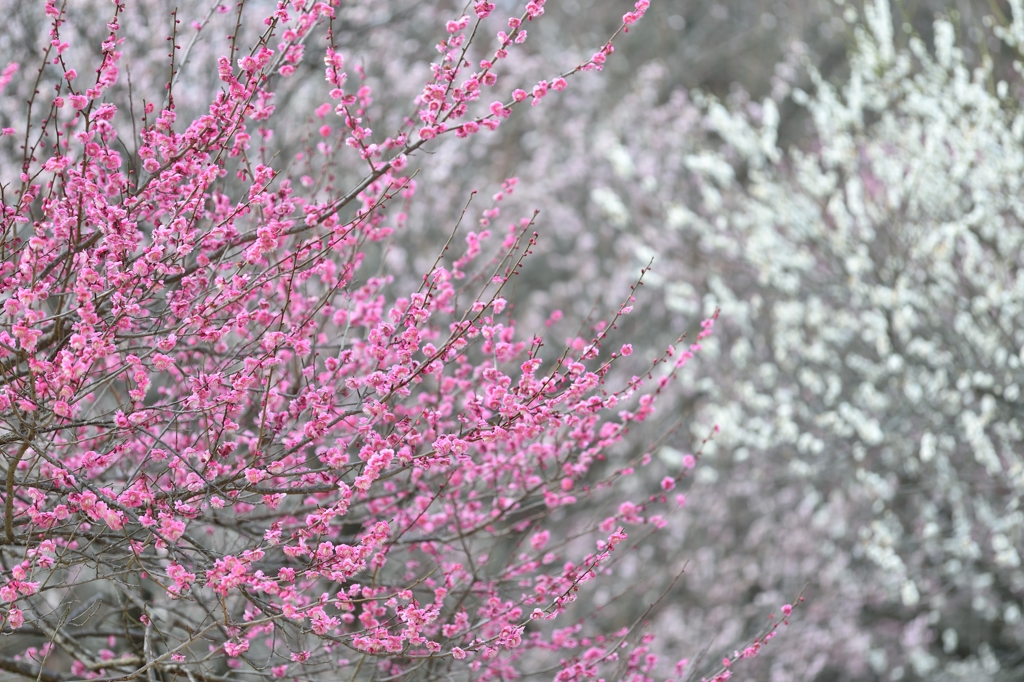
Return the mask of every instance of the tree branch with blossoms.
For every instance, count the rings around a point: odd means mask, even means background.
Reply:
[[[6,463],[0,600],[4,635],[29,643],[0,670],[41,680],[274,679],[505,679],[555,666],[558,680],[591,679],[604,667],[641,677],[653,666],[636,623],[581,659],[557,627],[588,583],[612,574],[629,525],[664,526],[662,517],[639,515],[664,499],[618,485],[646,456],[616,464],[631,426],[645,421],[715,323],[706,319],[697,344],[669,348],[639,376],[618,380],[633,346],[608,351],[619,320],[631,313],[644,272],[619,309],[549,358],[540,335],[527,340],[516,327],[508,292],[538,240],[537,213],[512,223],[489,263],[479,257],[492,232],[471,233],[461,256],[448,256],[462,217],[418,288],[403,292],[385,265],[386,245],[401,238],[407,208],[422,192],[410,163],[445,133],[461,139],[496,128],[529,98],[535,107],[576,73],[601,70],[616,38],[645,14],[649,3],[640,0],[600,51],[562,75],[482,107],[479,101],[527,39],[526,25],[543,20],[544,2],[535,0],[492,35],[495,47],[476,67],[468,60],[494,22],[494,3],[476,2],[473,14],[449,20],[413,117],[385,136],[373,132],[374,88],[361,66],[355,90],[334,37],[339,2],[279,2],[246,50],[240,38],[253,10],[239,2],[225,53],[213,59],[220,85],[195,119],[178,115],[187,65],[201,50],[194,36],[179,59],[179,11],[172,13],[166,91],[159,112],[150,99],[133,130],[138,152],[127,152],[124,106],[117,104],[125,6],[116,2],[93,85],[83,89],[61,29],[75,14],[48,1],[50,39],[27,110],[19,184],[4,180],[0,273],[0,442]],[[324,141],[294,153],[272,147],[278,87],[294,76],[314,44],[322,46],[325,82],[308,107]],[[485,214],[490,222],[517,183],[510,178]],[[590,506],[611,504],[619,511],[601,523],[591,523]],[[199,34],[228,9],[217,6],[191,27]],[[333,180],[339,166],[356,179],[346,188]],[[52,96],[38,87],[55,76]]]

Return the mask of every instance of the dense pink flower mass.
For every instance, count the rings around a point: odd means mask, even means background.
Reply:
[[[124,77],[122,4],[113,5],[96,63],[71,63],[61,28],[76,16],[49,2],[50,39],[40,73],[60,70],[53,92],[40,90],[30,100],[21,169],[3,179],[0,272],[0,442],[4,451],[0,591],[4,631],[34,644],[4,649],[0,669],[37,679],[222,679],[225,668],[254,676],[345,679],[505,679],[536,671],[556,680],[649,679],[656,663],[641,621],[594,633],[583,626],[589,611],[571,606],[588,582],[612,574],[631,542],[664,526],[676,507],[664,497],[697,461],[694,455],[650,490],[621,485],[652,457],[614,450],[632,426],[648,418],[677,371],[702,348],[681,340],[637,377],[614,380],[633,346],[609,338],[633,307],[635,289],[615,314],[548,354],[552,341],[516,329],[511,284],[536,241],[535,216],[498,226],[499,202],[517,186],[508,179],[480,222],[495,229],[454,234],[416,290],[396,292],[380,250],[401,235],[409,205],[424,191],[414,180],[425,143],[440,136],[468,137],[498,127],[520,103],[561,93],[579,71],[599,70],[613,54],[611,39],[584,63],[513,89],[494,70],[527,40],[527,24],[543,20],[544,0],[503,21],[487,1],[438,27],[437,57],[410,116],[395,130],[374,129],[369,110],[377,94],[332,42],[336,2],[279,2],[252,46],[229,39],[214,65],[221,83],[201,117],[183,121],[175,105],[180,35],[172,34],[165,101],[123,102],[112,93]],[[309,106],[310,146],[290,159],[266,153],[275,125],[275,93],[311,50],[322,50],[326,85]],[[345,189],[335,184],[335,164],[364,169],[364,179]],[[615,35],[641,18],[649,3],[639,0]],[[584,502],[604,510],[591,519],[570,513]],[[774,626],[735,659],[757,651],[774,633]],[[10,64],[0,78],[6,86],[20,67]],[[470,44],[487,58],[469,60]]]

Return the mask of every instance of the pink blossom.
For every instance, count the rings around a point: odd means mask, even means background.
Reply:
[[[242,640],[240,641],[233,641],[225,642],[224,646],[224,650],[227,655],[232,657],[236,657],[249,650],[249,644],[248,640]]]
[[[511,109],[505,108],[501,102],[495,102],[490,105],[490,110],[493,115],[502,118],[507,118],[511,113]]]
[[[19,69],[19,64],[15,62],[10,62],[0,73],[0,94],[5,89]]]
[[[24,616],[22,610],[15,608],[11,608],[7,614],[8,622],[12,630],[16,630],[22,627],[24,623]]]
[[[545,81],[540,81],[533,89],[533,93],[534,99],[531,105],[535,106],[539,103],[540,99],[544,97],[548,92],[549,84]]]

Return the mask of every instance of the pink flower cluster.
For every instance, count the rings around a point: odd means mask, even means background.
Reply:
[[[7,627],[52,629],[44,588],[85,604],[70,624],[116,616],[128,625],[95,645],[48,634],[75,677],[202,676],[209,656],[221,656],[232,669],[326,676],[376,666],[392,677],[424,669],[469,670],[476,680],[504,679],[539,666],[531,651],[553,658],[558,680],[594,679],[606,667],[643,680],[658,662],[639,626],[593,637],[581,635],[573,604],[590,582],[612,574],[630,546],[627,526],[665,527],[672,510],[663,494],[628,493],[619,483],[652,457],[618,457],[629,428],[647,420],[682,365],[671,348],[631,379],[616,381],[618,367],[635,360],[633,346],[616,336],[617,322],[632,312],[636,287],[610,318],[554,352],[516,327],[514,283],[537,240],[533,217],[510,223],[500,241],[490,229],[467,234],[465,252],[452,259],[445,245],[416,290],[399,290],[386,268],[386,251],[401,235],[409,208],[424,192],[414,180],[425,143],[449,131],[462,138],[497,127],[521,102],[563,91],[571,74],[599,67],[613,50],[611,39],[592,60],[477,111],[483,91],[497,85],[497,65],[527,40],[525,26],[545,15],[541,0],[487,34],[495,4],[477,1],[472,13],[445,22],[437,60],[415,101],[417,113],[383,135],[390,122],[373,120],[378,90],[361,66],[350,67],[332,39],[339,2],[279,2],[253,45],[241,51],[233,33],[214,67],[221,87],[192,121],[176,108],[178,16],[170,37],[170,74],[162,103],[117,98],[123,5],[115,4],[98,65],[65,63],[75,51],[61,37],[64,12],[48,2],[51,31],[47,57],[62,75],[41,119],[30,115],[21,173],[4,181],[0,267],[0,435],[8,469],[0,490],[5,565],[0,586]],[[298,72],[314,45],[323,50],[324,78],[310,112],[309,147],[278,156],[271,147],[281,83]],[[604,521],[568,529],[558,520],[587,505],[607,503],[616,511]],[[480,225],[495,223],[518,180],[505,180]],[[342,190],[334,177],[339,163],[365,169],[362,180]],[[475,67],[467,57],[486,34],[497,38]],[[619,29],[633,25],[648,8],[641,0]],[[7,86],[17,67],[7,67],[0,79]],[[684,471],[661,482],[670,491]],[[691,343],[681,359],[702,350]]]

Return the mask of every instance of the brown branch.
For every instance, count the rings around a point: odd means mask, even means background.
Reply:
[[[32,436],[24,440],[16,456],[9,462],[7,471],[5,505],[4,522],[4,526],[6,538],[6,544],[14,544],[13,520],[14,512],[13,506],[14,500],[14,490],[17,466],[23,457],[30,445]]]
[[[12,673],[43,682],[64,682],[72,679],[72,677],[47,670],[37,665],[5,656],[0,656],[0,669]]]

